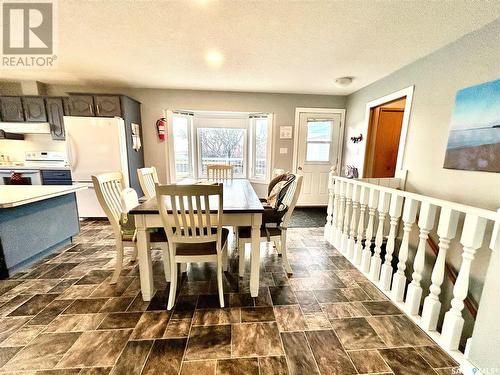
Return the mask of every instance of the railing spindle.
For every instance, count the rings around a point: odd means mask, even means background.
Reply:
[[[341,245],[342,232],[344,216],[345,208],[345,193],[346,183],[343,181],[339,181],[339,208],[337,218],[337,227],[335,233],[335,241],[334,245],[338,251],[340,251]]]
[[[361,187],[360,200],[360,209],[357,238],[355,243],[354,256],[354,263],[358,266],[360,266],[362,257],[363,244],[362,242],[364,238],[365,226],[365,216],[368,200],[368,189],[364,186]]]
[[[347,182],[345,191],[346,193],[346,198],[344,218],[342,235],[341,244],[340,251],[345,254],[347,251],[348,237],[350,220],[352,203],[352,190],[353,186],[351,182]]]
[[[384,262],[381,269],[381,275],[379,284],[382,290],[386,291],[390,290],[392,278],[393,270],[391,262],[392,262],[393,254],[395,246],[395,241],[397,234],[396,232],[398,223],[400,218],[403,204],[403,197],[396,193],[392,193],[389,211],[390,219],[390,227],[389,234],[386,245],[386,254]]]
[[[425,263],[425,251],[429,233],[434,226],[436,210],[436,206],[424,201],[421,205],[419,216],[418,225],[420,229],[419,242],[415,256],[413,266],[412,281],[408,288],[406,300],[406,309],[409,315],[418,315],[422,295],[422,288],[420,284]]]
[[[408,198],[405,201],[402,218],[403,218],[403,236],[398,256],[399,260],[396,272],[393,277],[392,293],[393,299],[397,302],[402,302],[403,300],[406,283],[405,268],[406,270],[406,262],[408,257],[409,245],[409,239],[412,227],[415,221],[418,205],[418,201]]]
[[[352,192],[352,212],[350,224],[350,230],[348,239],[347,250],[347,258],[353,261],[354,255],[354,251],[356,231],[357,218],[358,212],[360,192],[360,186],[354,184]]]
[[[365,273],[369,272],[371,256],[371,243],[373,238],[375,214],[378,205],[379,191],[375,186],[374,188],[370,188],[369,197],[369,201],[368,205],[369,209],[369,216],[367,228],[366,233],[365,245],[362,254],[361,270]]]
[[[376,236],[375,241],[375,247],[373,256],[371,257],[370,270],[370,279],[375,282],[378,282],[380,274],[381,262],[381,246],[383,242],[384,230],[385,218],[389,209],[390,199],[390,194],[386,192],[382,192],[380,195],[378,207],[378,224]]]
[[[464,299],[467,297],[471,265],[477,250],[482,244],[487,221],[485,218],[470,214],[466,214],[466,216],[462,231],[461,242],[463,246],[462,261],[461,267],[453,289],[453,297],[450,310],[445,314],[441,339],[446,350],[457,350],[459,345],[464,323],[462,315],[462,311],[464,307]]]
[[[437,233],[439,237],[439,251],[433,269],[431,279],[432,283],[429,294],[424,300],[422,316],[422,324],[424,328],[430,331],[436,331],[441,305],[439,298],[441,291],[441,286],[444,280],[446,256],[450,241],[455,237],[459,216],[459,212],[444,207],[441,209]]]
[[[328,204],[327,209],[326,224],[324,230],[324,239],[327,241],[331,241],[332,235],[331,236],[332,230],[332,226],[334,221],[333,217],[335,212],[334,203],[335,195],[334,180],[330,172],[328,179]]]

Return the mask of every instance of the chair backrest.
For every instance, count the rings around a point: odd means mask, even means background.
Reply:
[[[207,167],[207,176],[208,180],[222,181],[227,180],[232,180],[233,178],[233,166],[224,164],[208,164]]]
[[[137,170],[138,177],[141,188],[146,198],[150,199],[156,195],[155,190],[155,186],[158,182],[157,172],[155,167],[150,167],[148,168],[141,168]]]
[[[123,210],[121,200],[121,193],[125,187],[123,176],[121,172],[112,172],[92,176],[92,179],[97,198],[109,221],[116,235],[121,235],[121,231],[119,221]]]
[[[222,219],[223,209],[223,184],[207,185],[163,185],[155,184],[156,194],[160,213],[165,229],[169,243],[192,243],[217,242],[217,251],[221,250]]]
[[[121,192],[120,197],[121,197],[122,213],[128,213],[130,210],[139,205],[139,201],[137,193],[133,188],[126,188]]]
[[[294,179],[291,185],[288,189],[286,194],[282,201],[287,207],[286,212],[282,218],[281,228],[287,228],[292,214],[298,200],[300,193],[302,185],[303,176],[296,174]]]
[[[273,169],[271,178],[274,178],[285,173],[285,170],[280,168],[276,168],[274,169]]]

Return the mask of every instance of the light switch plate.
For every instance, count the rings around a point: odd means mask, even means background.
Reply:
[[[287,154],[288,152],[288,148],[280,148],[280,154]]]

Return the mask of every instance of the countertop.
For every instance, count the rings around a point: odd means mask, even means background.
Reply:
[[[87,189],[86,185],[75,185],[0,185],[0,208],[9,208],[31,203],[59,196],[82,190]]]
[[[31,165],[1,165],[0,163],[0,170],[53,170],[68,170],[71,168],[68,166],[59,166],[55,165],[45,166],[35,165],[37,166]]]

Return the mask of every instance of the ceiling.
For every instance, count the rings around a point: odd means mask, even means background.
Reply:
[[[66,0],[57,2],[57,68],[38,70],[21,69],[0,71],[3,80],[37,80],[47,83],[163,88],[175,88],[244,91],[334,94],[349,94],[375,81],[498,18],[500,14],[500,2],[436,1],[417,0],[413,1],[237,1],[196,0],[174,1],[97,1]],[[341,76],[354,76],[353,83],[346,88],[335,87],[334,79]],[[211,63],[206,61],[206,53],[210,53]]]

